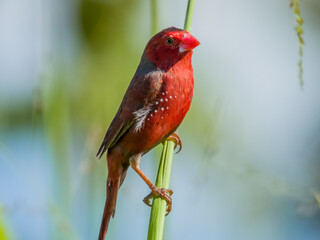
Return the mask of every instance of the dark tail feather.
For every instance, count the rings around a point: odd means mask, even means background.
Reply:
[[[104,240],[104,239],[106,235],[109,223],[111,216],[114,217],[118,192],[120,185],[120,176],[115,179],[112,179],[108,177],[107,184],[107,199],[106,199],[104,211],[101,224],[99,236],[99,240]]]
[[[108,174],[106,190],[107,194],[107,198],[105,204],[103,215],[101,223],[99,236],[98,240],[104,240],[106,235],[111,216],[114,217],[116,206],[117,197],[119,189],[123,182],[124,181],[129,164],[127,160],[126,160],[121,152],[112,150],[110,152],[108,149],[107,156]]]

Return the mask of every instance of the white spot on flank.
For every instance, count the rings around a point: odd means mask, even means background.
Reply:
[[[155,113],[157,113],[157,110],[154,110]]]
[[[161,107],[161,110],[164,111],[164,109],[165,108]]]
[[[160,99],[160,102],[163,102],[163,99]]]
[[[143,127],[148,114],[149,114],[152,109],[150,104],[138,110],[133,113],[134,117],[135,122],[136,120],[136,125],[134,131],[135,132],[136,132],[140,131]]]
[[[176,94],[174,97],[175,98],[177,98]]]
[[[168,102],[168,99],[166,97],[165,100],[166,101]]]
[[[172,99],[172,96],[168,97],[171,99]]]
[[[166,107],[166,109],[169,109],[169,107]]]
[[[150,119],[151,118],[147,118],[148,122]]]
[[[166,93],[167,94],[168,94],[167,90]]]
[[[162,95],[164,96],[165,94],[163,91]]]
[[[153,117],[153,114],[150,114],[150,117]]]
[[[156,100],[155,104],[158,105],[159,104]]]
[[[162,115],[161,118],[162,119],[163,119]]]

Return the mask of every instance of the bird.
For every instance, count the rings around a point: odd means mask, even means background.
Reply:
[[[187,31],[174,27],[169,27],[154,35],[147,43],[136,71],[129,85],[118,110],[107,131],[97,154],[100,158],[106,152],[108,175],[106,185],[106,199],[98,240],[105,240],[111,216],[114,217],[118,192],[125,178],[129,165],[141,177],[152,191],[143,201],[150,206],[150,199],[157,195],[167,202],[167,215],[172,209],[172,190],[158,188],[150,181],[139,167],[141,157],[156,146],[168,139],[172,140],[179,146],[181,151],[182,142],[176,130],[189,110],[193,96],[194,83],[192,61],[193,49],[201,43]]]

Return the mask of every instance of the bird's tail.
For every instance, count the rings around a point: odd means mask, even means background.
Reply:
[[[107,190],[107,198],[106,198],[104,210],[100,228],[99,238],[97,239],[102,240],[104,240],[106,235],[111,216],[114,217],[115,212],[116,208],[116,203],[117,199],[118,191],[126,175],[127,167],[123,167],[123,165],[118,163],[122,162],[119,160],[121,159],[114,159],[112,155],[108,153],[107,156],[108,167]]]

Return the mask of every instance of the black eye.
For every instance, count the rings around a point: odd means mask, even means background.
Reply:
[[[168,46],[172,46],[174,43],[175,42],[174,39],[169,37],[170,38],[166,38],[165,40],[165,44]]]

